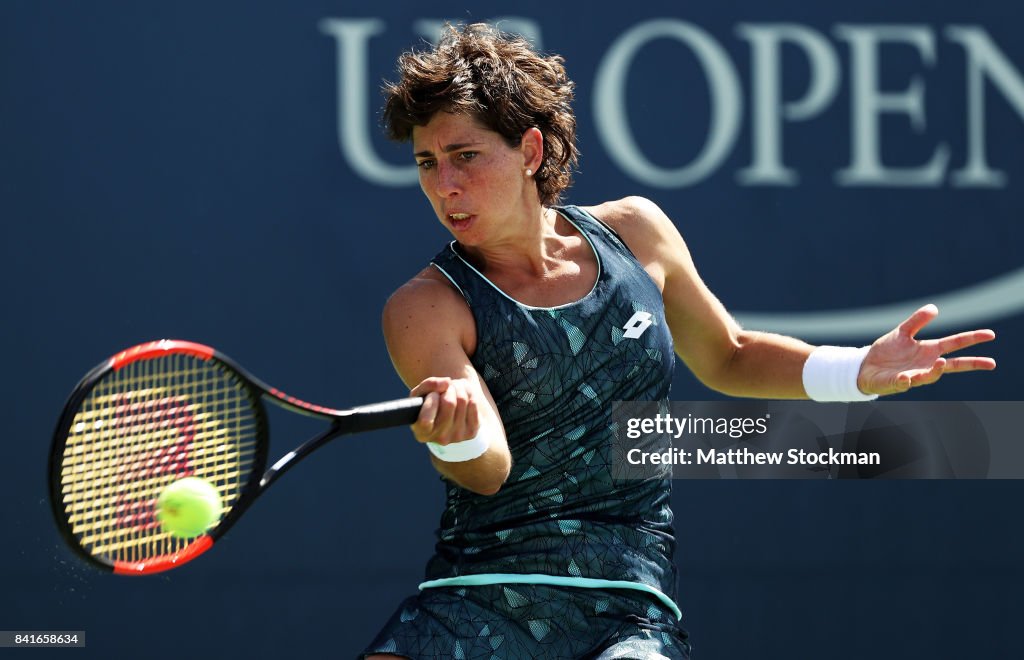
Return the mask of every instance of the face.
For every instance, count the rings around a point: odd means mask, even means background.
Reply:
[[[528,217],[531,204],[538,205],[536,184],[525,176],[525,170],[534,162],[536,149],[527,139],[518,147],[510,147],[501,135],[484,127],[475,117],[439,112],[425,126],[413,128],[413,151],[419,170],[420,186],[442,224],[464,245],[476,245],[513,235],[516,225],[515,220]]]

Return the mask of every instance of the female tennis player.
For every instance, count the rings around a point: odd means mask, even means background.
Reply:
[[[689,646],[675,595],[674,543],[669,479],[618,481],[611,474],[614,439],[610,404],[616,400],[667,401],[676,356],[708,387],[734,396],[857,401],[933,383],[945,374],[995,368],[992,358],[942,356],[995,337],[984,329],[924,342],[915,336],[938,312],[927,305],[867,348],[814,347],[796,339],[740,328],[701,280],[675,224],[652,202],[635,196],[586,207],[556,205],[577,160],[571,83],[559,57],[539,55],[523,40],[480,25],[448,29],[434,50],[404,54],[399,61],[400,81],[388,87],[384,119],[392,138],[411,142],[423,193],[454,240],[386,303],[383,320],[385,337],[397,373],[426,402],[413,430],[448,486],[438,543],[420,592],[404,601],[364,653],[370,658],[689,658]]]

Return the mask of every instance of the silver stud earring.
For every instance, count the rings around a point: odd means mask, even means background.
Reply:
[[[525,174],[528,177],[532,176],[533,172],[532,169],[526,169]]]

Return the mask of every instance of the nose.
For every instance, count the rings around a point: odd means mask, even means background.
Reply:
[[[448,164],[443,161],[439,160],[435,168],[436,179],[435,184],[436,191],[439,196],[443,198],[453,197],[461,192],[458,169]]]

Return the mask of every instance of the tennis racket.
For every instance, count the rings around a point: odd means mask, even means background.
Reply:
[[[424,399],[417,397],[340,410],[309,404],[264,384],[221,353],[209,347],[188,341],[162,340],[134,346],[101,363],[84,377],[67,400],[55,431],[49,461],[49,487],[52,510],[64,538],[75,551],[93,565],[116,574],[152,574],[183,565],[205,552],[236,523],[252,502],[292,466],[336,436],[414,423]],[[156,500],[165,487],[186,475],[203,478],[216,487],[222,504],[220,516],[205,533],[185,540],[165,533],[156,517]],[[328,420],[329,427],[266,468],[269,431],[264,399],[288,410]]]

